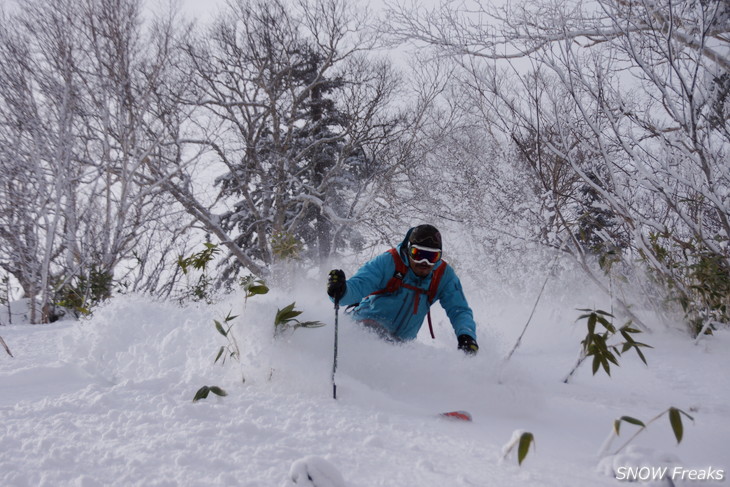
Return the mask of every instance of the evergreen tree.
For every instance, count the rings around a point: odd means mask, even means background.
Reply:
[[[229,163],[227,172],[217,179],[222,199],[233,199],[229,210],[222,214],[220,220],[222,228],[233,236],[237,246],[247,250],[251,256],[269,265],[278,259],[302,257],[316,261],[326,259],[333,251],[334,219],[347,217],[341,211],[348,206],[347,195],[356,192],[367,165],[365,151],[352,135],[353,114],[345,113],[340,104],[346,84],[360,81],[347,78],[347,69],[336,69],[333,59],[338,53],[324,50],[300,35],[291,22],[291,18],[279,11],[280,5],[251,4],[245,12],[246,26],[245,48],[238,51],[238,61],[259,76],[240,76],[248,84],[241,90],[262,106],[256,117],[244,116],[247,127],[243,139],[245,149],[234,163]],[[234,261],[225,272],[228,277],[234,275],[241,266]],[[228,43],[233,39],[220,37]]]

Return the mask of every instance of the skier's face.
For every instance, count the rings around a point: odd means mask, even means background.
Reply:
[[[433,268],[432,264],[422,262],[418,263],[414,262],[412,258],[409,257],[410,266],[414,273],[419,277],[426,277],[430,273]]]
[[[440,248],[432,248],[412,243],[408,247],[407,252],[409,259],[409,263],[411,268],[418,277],[426,277],[434,266],[441,258],[442,253]]]

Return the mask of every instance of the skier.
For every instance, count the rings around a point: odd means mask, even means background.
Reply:
[[[331,299],[339,304],[354,306],[353,316],[356,321],[378,332],[381,336],[394,341],[403,341],[415,339],[427,314],[432,337],[433,333],[429,310],[432,303],[439,301],[446,312],[456,335],[459,349],[472,356],[478,351],[473,314],[463,293],[460,281],[452,267],[442,260],[442,241],[440,232],[433,225],[423,224],[410,229],[401,244],[364,264],[351,278],[346,280],[344,272],[338,268],[329,272],[327,292]]]

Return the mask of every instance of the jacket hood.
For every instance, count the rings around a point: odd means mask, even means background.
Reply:
[[[406,233],[404,238],[401,242],[397,247],[399,251],[399,254],[404,262],[409,266],[409,262],[407,256],[407,251],[409,244],[410,237],[415,227],[411,227]]]

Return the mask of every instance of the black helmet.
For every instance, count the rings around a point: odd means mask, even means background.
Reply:
[[[442,241],[440,232],[433,226],[428,224],[425,224],[414,227],[411,232],[409,238],[409,243],[422,246],[442,250]]]

